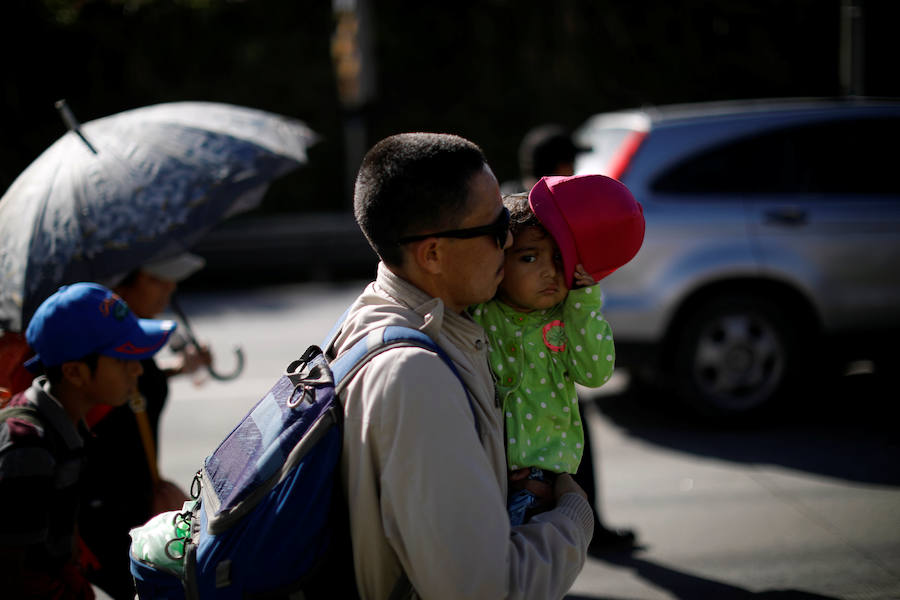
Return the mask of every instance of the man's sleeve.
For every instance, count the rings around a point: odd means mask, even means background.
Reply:
[[[392,396],[381,404],[377,417],[380,422],[371,424],[381,459],[381,515],[386,533],[419,596],[432,599],[455,598],[562,597],[580,571],[590,531],[584,522],[575,521],[579,507],[591,519],[588,503],[575,508],[562,506],[550,512],[544,523],[536,523],[511,531],[506,503],[492,467],[476,433],[473,416],[459,381],[439,359],[424,350],[378,356],[382,376],[404,384],[391,386]]]

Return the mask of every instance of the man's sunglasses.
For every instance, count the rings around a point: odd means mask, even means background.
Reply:
[[[504,207],[496,220],[489,225],[424,234],[403,237],[398,240],[398,244],[404,244],[424,240],[433,237],[442,237],[449,238],[466,239],[489,235],[495,238],[498,245],[501,249],[505,246],[509,230],[510,218],[510,214],[508,209]]]

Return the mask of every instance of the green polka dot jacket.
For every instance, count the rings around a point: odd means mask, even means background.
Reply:
[[[613,373],[615,353],[611,329],[601,313],[603,297],[599,285],[570,291],[563,302],[549,309],[527,313],[518,312],[496,299],[470,308],[471,315],[486,331],[490,345],[490,362],[506,417],[507,455],[510,470],[535,466],[551,471],[574,473],[581,461],[584,439],[575,383],[590,387],[601,387]]]

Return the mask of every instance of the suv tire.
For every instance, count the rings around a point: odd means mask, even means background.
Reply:
[[[770,298],[758,295],[724,294],[704,300],[691,312],[676,332],[673,380],[679,397],[703,416],[722,418],[739,417],[758,412],[767,405],[786,387],[788,375],[797,362],[798,330],[793,320]]]

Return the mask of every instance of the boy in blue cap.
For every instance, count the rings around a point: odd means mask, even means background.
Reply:
[[[26,339],[36,354],[26,365],[41,374],[28,389],[14,397],[0,413],[0,513],[7,517],[0,521],[0,577],[5,595],[17,598],[94,598],[93,590],[81,571],[76,526],[80,477],[84,461],[85,413],[98,404],[121,406],[135,390],[142,367],[139,361],[155,355],[165,344],[176,325],[173,321],[138,319],[119,296],[97,284],[79,283],[62,287],[39,307],[26,330]]]

